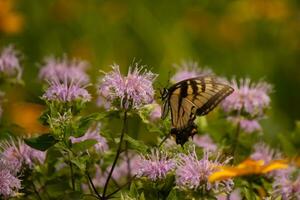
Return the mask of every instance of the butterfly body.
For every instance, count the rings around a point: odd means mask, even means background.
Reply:
[[[190,125],[183,129],[172,128],[170,133],[171,133],[172,136],[175,137],[176,143],[182,145],[182,146],[188,141],[189,137],[193,137],[194,135],[198,133],[196,124],[192,122]]]
[[[233,92],[233,88],[218,80],[214,77],[210,76],[202,76],[199,77],[188,79],[178,82],[162,92],[162,100],[164,101],[163,108],[162,118],[164,119],[168,114],[169,110],[171,111],[171,115],[172,127],[173,133],[177,132],[177,137],[180,137],[179,134],[188,135],[193,135],[193,130],[195,129],[195,125],[193,122],[197,116],[202,116],[207,114],[217,106],[222,100]],[[180,142],[186,142],[184,138]]]

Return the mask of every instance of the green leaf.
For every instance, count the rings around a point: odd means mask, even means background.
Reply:
[[[138,151],[144,153],[146,153],[148,148],[144,143],[133,138],[127,135],[125,135],[124,140],[128,142],[130,146],[130,148]]]
[[[48,120],[49,120],[50,110],[48,109],[44,111],[39,118],[39,123],[40,121],[42,125],[49,125]]]
[[[43,151],[47,150],[48,149],[52,146],[56,144],[59,140],[55,139],[56,138],[52,135],[48,133],[49,134],[44,134],[40,136],[33,138],[31,138],[25,139],[25,143],[31,147],[38,150]]]
[[[278,137],[284,151],[285,152],[289,155],[293,155],[296,151],[295,147],[293,146],[287,137],[283,134],[278,134]]]
[[[78,167],[81,171],[85,171],[86,169],[86,164],[87,160],[91,157],[85,156],[80,156],[82,157],[77,157],[72,159],[71,162]]]
[[[83,117],[79,120],[78,128],[74,135],[75,137],[79,137],[83,135],[84,135],[84,134],[91,125],[93,122],[98,121],[105,117],[107,115],[104,113],[94,113],[87,116]]]
[[[136,186],[135,183],[132,183],[130,186],[130,191],[129,192],[130,196],[135,197],[139,196],[138,195],[138,191]]]
[[[70,189],[69,185],[67,181],[60,180],[55,182],[49,183],[47,183],[46,187],[47,193],[48,193],[50,197],[56,198],[65,194],[66,191],[70,190]]]
[[[90,148],[96,144],[97,144],[97,141],[93,139],[87,139],[87,140],[80,142],[72,144],[72,149],[76,152],[81,152],[86,150]]]
[[[143,192],[142,192],[139,198],[139,200],[146,200],[146,199]]]
[[[178,198],[177,199],[177,194],[176,189],[172,189],[167,198],[167,200],[177,200]]]
[[[48,148],[47,155],[46,159],[47,163],[55,163],[59,158],[63,157],[63,155],[59,149],[57,148],[50,148],[49,150]]]
[[[82,200],[82,196],[83,196],[81,192],[77,191],[74,191],[70,192],[64,195],[61,199],[68,200]]]

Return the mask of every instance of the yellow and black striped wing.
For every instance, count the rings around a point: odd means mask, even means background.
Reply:
[[[167,113],[167,109],[171,109],[171,116],[173,128],[182,129],[188,126],[190,122],[194,120],[197,115],[200,116],[208,114],[212,110],[227,96],[233,92],[233,88],[219,81],[213,77],[209,76],[204,76],[185,80],[175,84],[168,89],[168,99],[166,100],[163,113]]]

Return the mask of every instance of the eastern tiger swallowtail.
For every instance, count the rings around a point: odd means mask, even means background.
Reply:
[[[171,119],[172,125],[171,134],[175,136],[177,144],[183,145],[188,139],[188,137],[193,135],[197,132],[197,128],[194,123],[194,119],[198,116],[202,116],[207,114],[217,106],[222,100],[233,92],[233,88],[219,81],[215,77],[209,76],[203,76],[199,77],[188,79],[181,81],[173,85],[167,89],[165,88],[161,95],[161,98],[163,102],[163,108],[162,119],[166,118],[168,114],[169,110],[171,110]]]

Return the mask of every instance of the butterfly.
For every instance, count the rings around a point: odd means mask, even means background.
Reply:
[[[207,114],[215,108],[220,102],[234,91],[233,88],[212,76],[202,76],[188,79],[179,82],[166,89],[165,87],[161,94],[161,98],[163,102],[163,106],[162,119],[166,118],[170,110],[171,112],[171,119],[172,125],[171,134],[175,136],[177,144],[181,144],[182,145],[188,140],[189,136],[193,136],[197,131],[197,127],[194,123],[196,116],[203,116]]]

